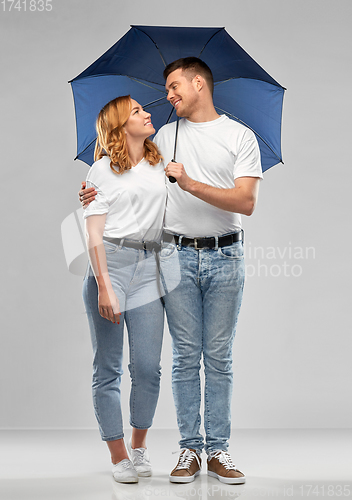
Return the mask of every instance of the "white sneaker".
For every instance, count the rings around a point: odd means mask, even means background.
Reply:
[[[132,463],[129,459],[124,459],[118,463],[113,465],[112,473],[115,481],[122,483],[134,483],[138,482],[138,476],[137,472]]]
[[[143,477],[147,477],[152,475],[152,470],[148,450],[145,448],[139,448],[133,449],[131,443],[131,438],[127,444],[127,448],[132,461],[133,465],[139,476]]]

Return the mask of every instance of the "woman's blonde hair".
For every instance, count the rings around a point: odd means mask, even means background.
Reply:
[[[121,96],[112,100],[103,107],[98,116],[96,124],[96,128],[98,136],[95,147],[94,158],[95,162],[104,156],[108,156],[111,160],[110,167],[114,173],[120,174],[132,168],[132,164],[129,157],[125,132],[123,128],[130,116],[132,105],[131,96]],[[159,163],[162,158],[155,144],[147,138],[144,142],[144,158],[153,166]],[[118,166],[118,171],[113,167]]]

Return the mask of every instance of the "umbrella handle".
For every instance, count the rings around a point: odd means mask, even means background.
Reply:
[[[174,176],[169,176],[169,182],[172,183],[176,183],[176,178],[172,177]],[[170,161],[175,163],[177,162],[173,159]]]
[[[174,152],[173,159],[170,161],[176,163],[176,151],[178,134],[179,124],[179,119],[177,116],[176,129],[175,137]],[[169,182],[174,183],[176,183],[176,178],[172,177],[174,176],[169,176]]]

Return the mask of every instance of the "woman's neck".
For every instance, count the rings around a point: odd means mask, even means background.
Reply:
[[[144,139],[143,142],[137,141],[139,142],[134,142],[127,140],[128,151],[129,157],[133,166],[137,165],[143,158],[144,156]]]

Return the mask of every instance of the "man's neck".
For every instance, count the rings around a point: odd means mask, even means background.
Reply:
[[[219,118],[220,116],[216,111],[214,107],[212,106],[207,109],[205,108],[201,108],[195,111],[189,116],[185,117],[185,118],[191,122],[197,123],[208,122],[213,121]]]

